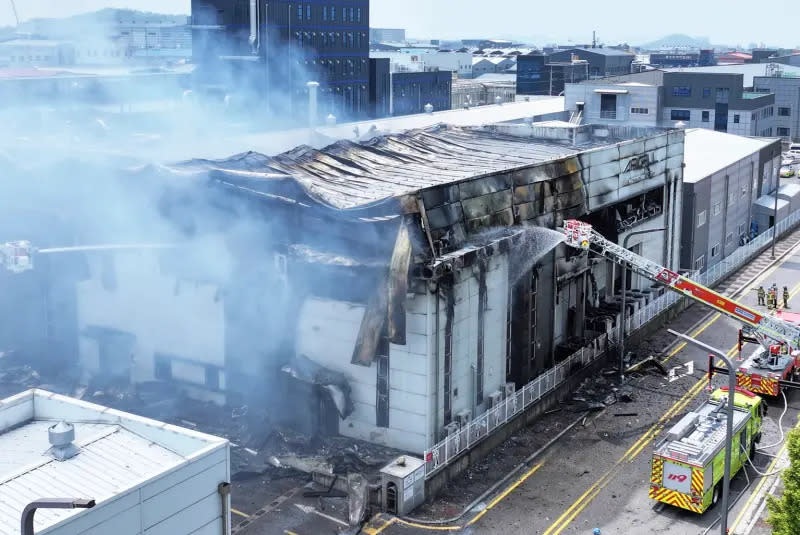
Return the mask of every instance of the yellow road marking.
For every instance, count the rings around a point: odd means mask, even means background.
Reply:
[[[231,508],[231,512],[239,516],[246,518],[250,518],[250,515],[247,514],[234,508]]]
[[[369,526],[362,528],[362,532],[366,535],[378,535],[382,532],[387,528],[394,524],[398,521],[398,517],[392,517],[384,522],[384,524],[377,528]],[[382,519],[382,515],[377,515],[381,516]]]
[[[612,479],[621,464],[626,460],[632,462],[643,450],[663,429],[667,420],[674,414],[681,411],[698,395],[705,383],[706,378],[702,378],[680,399],[646,432],[637,440],[609,470],[605,473],[554,522],[543,535],[559,535],[574,519],[599,493]],[[697,330],[693,336],[695,336],[704,330],[722,314],[717,313],[714,318]],[[738,343],[727,351],[727,356],[731,356],[738,351]],[[798,283],[789,294],[793,295],[800,290],[800,283]],[[673,355],[679,351],[680,347],[673,351]],[[731,374],[736,372],[732,369]]]
[[[292,531],[288,530],[284,530],[284,534],[287,535],[298,535],[298,534]]]
[[[486,507],[486,508],[468,522],[465,526],[469,526],[475,523],[498,503],[528,479],[532,475],[542,467],[543,463],[539,463],[526,473],[507,489],[490,502]]]

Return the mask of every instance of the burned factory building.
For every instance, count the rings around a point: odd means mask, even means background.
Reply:
[[[561,244],[558,230],[566,218],[581,218],[618,244],[632,231],[664,227],[667,231],[629,240],[630,249],[677,269],[684,131],[547,124],[494,124],[476,129],[443,125],[359,142],[340,141],[319,151],[306,146],[272,157],[250,152],[215,161],[199,160],[127,171],[123,182],[161,184],[153,209],[169,231],[160,235],[170,246],[98,254],[86,251],[67,306],[73,311],[75,358],[84,376],[115,375],[137,383],[172,382],[190,396],[215,402],[266,407],[274,421],[290,422],[309,434],[340,434],[420,454],[447,434],[617,325],[622,271],[606,260],[573,253]],[[637,289],[631,307],[643,305],[654,288],[634,275],[627,287]]]

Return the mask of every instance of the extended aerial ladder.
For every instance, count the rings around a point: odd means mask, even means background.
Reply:
[[[625,264],[634,271],[694,300],[705,304],[732,318],[745,324],[744,337],[740,336],[740,348],[742,338],[757,341],[766,351],[769,358],[763,359],[764,350],[750,358],[739,370],[740,386],[748,387],[757,392],[777,395],[778,380],[783,379],[800,367],[800,355],[796,352],[800,347],[800,326],[761,313],[703,286],[692,280],[635,253],[607,239],[593,229],[590,224],[575,220],[566,220],[564,224],[565,243],[569,246],[584,250],[590,250],[620,264]],[[760,374],[756,370],[760,368],[766,371]],[[762,389],[761,384],[762,375],[765,380]]]

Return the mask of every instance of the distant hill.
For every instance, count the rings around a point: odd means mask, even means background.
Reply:
[[[691,48],[695,49],[702,48],[711,48],[712,46],[707,37],[693,37],[683,34],[671,34],[654,41],[640,45],[641,48],[653,50],[681,48]]]

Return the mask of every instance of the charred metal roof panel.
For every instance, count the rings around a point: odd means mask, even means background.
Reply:
[[[563,141],[529,138],[499,132],[490,128],[466,128],[440,125],[435,127],[394,135],[381,136],[360,144],[348,141],[339,141],[321,150],[303,146],[273,157],[251,153],[226,160],[184,162],[176,167],[193,170],[206,169],[217,173],[220,178],[277,179],[292,179],[317,200],[339,209],[355,208],[431,187],[522,168],[574,155],[590,148],[613,144],[615,140],[601,139],[576,146]]]

